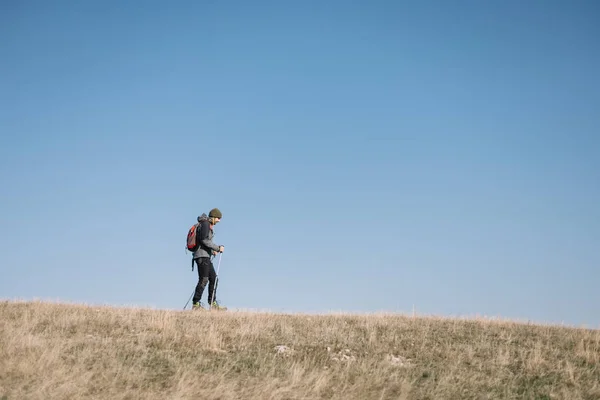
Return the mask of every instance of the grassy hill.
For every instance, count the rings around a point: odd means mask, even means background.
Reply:
[[[9,399],[350,399],[600,399],[600,331],[499,321],[447,319],[390,315],[290,315],[243,312],[173,311],[0,301],[0,398]]]

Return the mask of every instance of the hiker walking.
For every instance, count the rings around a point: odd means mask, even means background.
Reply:
[[[211,257],[224,252],[224,246],[220,245],[216,245],[213,241],[214,231],[213,233],[214,226],[222,219],[222,213],[218,208],[214,208],[209,212],[208,217],[204,214],[198,218],[198,223],[196,235],[197,248],[193,253],[193,262],[196,262],[199,279],[195,291],[193,298],[193,309],[197,309],[202,308],[200,301],[207,283],[208,283],[208,303],[211,309],[224,309],[224,307],[220,307],[216,300],[216,282],[217,276],[212,261]]]

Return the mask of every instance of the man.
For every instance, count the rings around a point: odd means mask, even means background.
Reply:
[[[209,212],[208,219],[205,214],[198,218],[199,225],[197,229],[198,241],[198,248],[193,254],[193,258],[197,265],[199,280],[196,287],[193,299],[193,309],[202,309],[200,301],[207,283],[208,283],[208,303],[212,308],[219,309],[226,309],[219,306],[216,300],[215,286],[216,278],[216,273],[211,259],[211,255],[216,255],[224,252],[224,246],[215,244],[212,239],[214,235],[214,226],[222,219],[222,213],[218,208],[214,208]]]

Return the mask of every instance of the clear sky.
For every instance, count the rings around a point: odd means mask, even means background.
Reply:
[[[0,298],[182,309],[198,280],[184,247],[186,232],[200,214],[218,206],[225,216],[215,231],[215,242],[225,245],[220,271],[219,300],[230,308],[287,312],[411,312],[447,316],[483,316],[600,327],[600,5],[594,1],[268,1],[89,2],[0,1]]]

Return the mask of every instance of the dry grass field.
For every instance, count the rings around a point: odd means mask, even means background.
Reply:
[[[511,322],[388,315],[293,315],[245,312],[173,311],[27,302],[2,301],[0,305],[0,399],[376,399],[600,399],[600,331]]]

